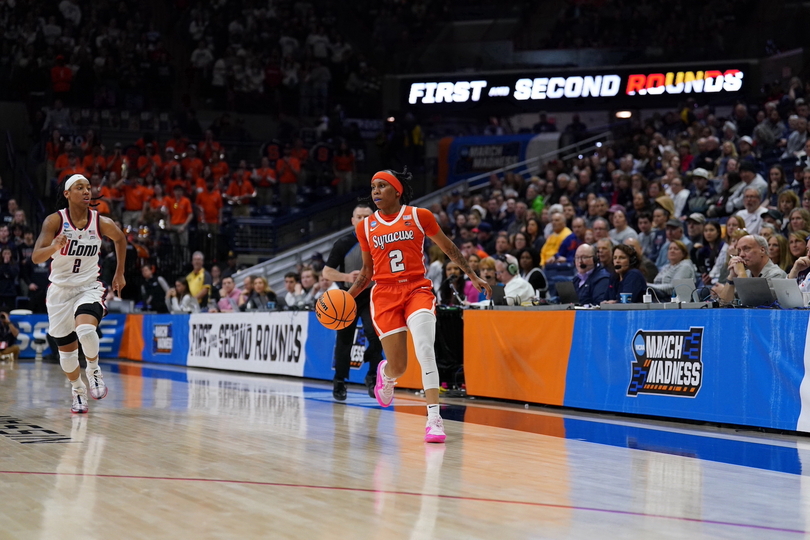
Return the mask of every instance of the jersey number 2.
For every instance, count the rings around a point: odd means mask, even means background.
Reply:
[[[391,273],[401,272],[405,270],[405,266],[402,261],[403,257],[401,250],[394,250],[389,253]]]
[[[78,258],[76,259],[75,259],[72,271],[72,273],[79,273],[81,268],[80,269],[82,260]]]

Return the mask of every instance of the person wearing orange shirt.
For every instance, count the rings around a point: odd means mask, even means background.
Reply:
[[[122,222],[124,226],[136,226],[142,216],[144,202],[146,199],[146,191],[142,184],[142,179],[136,175],[136,171],[130,169],[128,172],[128,177],[118,184],[123,195],[124,201],[124,209]]]
[[[217,188],[213,178],[209,177],[203,190],[198,192],[195,202],[198,208],[198,213],[199,219],[198,230],[202,235],[203,252],[207,258],[215,259],[218,252],[219,237],[222,211],[223,205],[223,200],[220,192]]]
[[[174,166],[164,178],[164,185],[166,189],[166,194],[172,194],[175,186],[180,186],[186,190],[190,187],[185,185],[186,182],[184,173],[180,164],[176,163]]]
[[[255,189],[249,179],[249,173],[243,167],[245,162],[242,161],[239,168],[233,173],[231,182],[230,182],[226,192],[229,204],[233,205],[233,216],[238,217],[249,217],[250,213],[250,202],[256,195]]]
[[[275,169],[271,168],[268,157],[262,157],[261,162],[261,168],[254,169],[250,177],[252,182],[257,188],[257,199],[260,206],[272,204],[273,200],[273,192],[274,188],[277,184],[276,173]]]
[[[92,174],[96,173],[103,174],[107,169],[107,161],[103,154],[103,147],[99,144],[95,144],[92,148],[90,153],[83,158],[82,163],[83,167]]]
[[[45,186],[49,186],[50,180],[58,176],[55,171],[55,165],[58,158],[64,151],[64,142],[60,133],[59,130],[54,129],[51,134],[51,139],[46,144],[45,150],[46,152],[46,177],[48,181]]]
[[[408,205],[413,194],[410,174],[387,170],[376,172],[371,181],[371,198],[378,210],[355,225],[363,265],[348,292],[355,298],[374,281],[371,299],[371,319],[384,349],[386,358],[378,366],[374,393],[381,407],[388,407],[393,402],[396,379],[405,373],[408,361],[408,332],[412,339],[417,360],[420,364],[428,414],[424,440],[429,443],[444,443],[446,439],[439,411],[439,378],[434,347],[436,325],[435,300],[431,281],[426,278],[424,243],[427,237],[437,245],[466,273],[477,290],[491,296],[491,286],[475,273],[458,248],[442,231],[431,211]]]
[[[337,184],[337,191],[338,195],[343,195],[351,191],[355,170],[355,159],[353,151],[349,147],[346,141],[341,141],[340,145],[333,158],[333,170]]]
[[[211,163],[214,155],[220,155],[224,154],[224,150],[221,144],[214,140],[212,130],[205,130],[204,140],[199,143],[198,150],[200,157],[206,164]]]
[[[101,197],[100,186],[91,186],[91,202],[89,206],[93,209],[97,211],[101,216],[111,217],[111,210],[109,205],[105,199]]]
[[[175,152],[174,147],[166,147],[162,161],[162,165],[161,170],[158,176],[164,179],[164,183],[173,169],[175,165],[180,165],[179,159]]]
[[[225,161],[221,159],[221,155],[217,153],[212,156],[209,167],[216,182],[218,182],[222,179],[227,177],[230,172],[230,169],[228,165]]]
[[[169,225],[168,229],[171,233],[172,245],[179,246],[183,249],[183,258],[187,260],[188,234],[188,227],[192,220],[194,215],[191,201],[185,195],[182,187],[176,185],[173,192],[175,195],[167,200],[167,208],[169,216]]]
[[[161,157],[154,152],[154,143],[147,143],[145,147],[145,155],[139,156],[137,162],[137,168],[140,176],[145,177],[147,173],[158,174],[162,169],[162,165],[163,163]]]
[[[276,168],[279,185],[279,195],[280,201],[283,206],[292,207],[295,203],[297,192],[297,186],[301,173],[301,164],[299,160],[291,155],[292,149],[290,145],[285,145],[283,157],[276,162]]]
[[[172,131],[172,138],[168,140],[166,144],[166,148],[172,147],[175,153],[180,155],[185,154],[190,143],[189,139],[183,135],[179,127],[175,126]]]
[[[112,155],[107,159],[107,172],[114,172],[115,174],[120,176],[122,174],[123,168],[125,162],[125,158],[122,152],[122,146],[120,142],[116,142],[114,146],[114,150]]]
[[[68,140],[69,141],[64,141],[63,147],[63,152],[58,155],[55,160],[54,165],[54,171],[53,178],[60,178],[62,173],[69,165],[68,163],[69,159],[69,154],[73,153],[73,146],[72,142]]]
[[[50,74],[53,97],[67,102],[71,89],[73,77],[73,72],[70,67],[66,66],[64,55],[58,55],[54,66],[50,69]]]
[[[72,150],[68,156],[68,162],[67,167],[61,170],[58,180],[60,184],[67,178],[74,174],[80,174],[86,177],[90,176],[88,172],[80,164],[77,154]]]
[[[143,220],[146,223],[156,223],[167,216],[169,198],[165,196],[163,186],[157,182],[154,187],[154,195],[144,203]]]
[[[190,171],[194,173],[195,178],[201,175],[204,164],[202,160],[197,155],[197,149],[195,145],[189,145],[187,151],[187,156],[181,162],[184,174]]]

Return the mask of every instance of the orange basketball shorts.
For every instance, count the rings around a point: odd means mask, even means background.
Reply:
[[[407,321],[414,314],[420,311],[427,311],[435,315],[435,298],[430,280],[426,280],[415,283],[411,282],[390,284],[376,283],[371,292],[371,316],[379,338],[383,338],[388,335],[407,330]]]

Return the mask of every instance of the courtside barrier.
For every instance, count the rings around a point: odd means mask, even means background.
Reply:
[[[464,370],[468,395],[595,410],[810,432],[810,380],[804,376],[810,363],[809,311],[800,310],[696,310],[628,311],[464,311]],[[146,315],[111,315],[102,320],[101,356],[151,362],[331,380],[334,376],[333,353],[336,333],[321,326],[312,312],[274,312],[242,314]],[[18,340],[23,358],[33,358],[32,340],[46,335],[48,324],[45,315],[12,316],[20,331]],[[350,382],[363,383],[367,368],[361,361],[365,344],[361,329],[356,336]],[[409,367],[398,383],[401,388],[421,388],[421,379],[413,348],[409,342]]]
[[[45,339],[49,327],[47,315],[11,315],[10,320],[16,325],[20,332],[17,337],[17,343],[20,347],[20,358],[33,358],[37,355],[32,347],[34,339]],[[102,320],[100,326],[102,333],[99,352],[101,358],[119,358],[122,338],[126,325],[127,315],[119,314],[110,314]],[[46,348],[43,352],[43,356],[48,356],[51,352],[50,348]]]
[[[468,394],[473,395],[598,410],[810,432],[810,387],[805,378],[809,313],[805,311],[728,309],[724,310],[692,310],[579,312],[465,312],[465,370]]]

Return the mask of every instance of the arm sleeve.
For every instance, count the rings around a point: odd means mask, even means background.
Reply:
[[[609,275],[604,274],[597,277],[592,283],[591,288],[592,304],[597,305],[607,299],[609,280],[610,282]]]
[[[365,233],[365,219],[371,219],[369,218],[365,218],[358,223],[355,228],[356,233],[358,241],[360,245],[362,251],[366,252],[370,252],[370,248]]]
[[[419,222],[422,226],[426,236],[430,237],[435,235],[441,230],[432,212],[429,210],[422,208],[416,208],[416,212]]]

